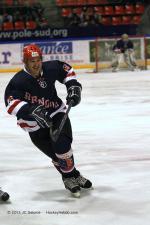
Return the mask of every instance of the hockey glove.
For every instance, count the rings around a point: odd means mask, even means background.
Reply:
[[[73,107],[79,104],[81,100],[81,87],[77,86],[71,86],[68,90],[68,94],[66,100],[67,100],[67,104],[69,104],[69,103],[72,99],[73,103],[72,105]]]
[[[41,105],[31,108],[31,114],[37,122],[40,127],[43,128],[48,128],[52,127],[52,120],[50,116],[50,113]]]

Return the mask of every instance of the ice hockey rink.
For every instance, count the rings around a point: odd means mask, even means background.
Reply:
[[[150,71],[107,73],[84,73],[80,71],[78,77],[83,86],[82,101],[80,105],[71,109],[70,116],[72,123],[74,134],[74,139],[73,146],[76,166],[81,172],[93,182],[94,189],[89,191],[82,191],[80,199],[74,199],[64,187],[59,174],[55,170],[52,165],[51,160],[34,147],[29,138],[27,133],[23,131],[17,126],[15,117],[8,115],[4,106],[3,99],[4,90],[6,85],[12,76],[12,74],[0,74],[0,175],[0,186],[9,193],[11,197],[9,202],[5,203],[0,203],[0,225],[75,225],[79,224],[84,225],[150,225]],[[65,99],[65,86],[57,84],[59,91],[59,95]]]

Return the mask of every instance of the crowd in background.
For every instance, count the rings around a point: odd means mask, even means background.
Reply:
[[[57,18],[55,19],[49,16],[47,20],[44,15],[46,10],[47,10],[44,6],[44,4],[42,4],[36,0],[3,0],[3,3],[5,1],[9,1],[13,2],[13,3],[12,7],[5,7],[7,8],[2,7],[1,3],[2,1],[0,1],[0,29],[2,29],[4,23],[6,22],[10,22],[14,24],[17,21],[22,21],[25,25],[27,21],[34,21],[36,24],[36,28],[46,28],[50,26],[54,26],[55,25],[55,21],[60,21],[62,25],[62,26],[69,27],[90,27],[88,26],[96,27],[102,24],[106,25],[103,20],[104,18],[103,13],[101,16],[101,13],[97,11],[98,5],[92,5],[88,6],[84,5],[80,5],[80,7],[72,6],[66,6],[66,8],[63,6],[58,7],[60,6],[55,5]],[[70,9],[71,10],[69,14],[70,15],[65,16],[61,15],[61,13],[63,9],[67,9],[66,10]],[[149,5],[149,0],[143,0],[143,2],[140,0],[140,2],[146,4],[144,5]],[[133,3],[131,4],[138,2],[137,0],[133,0],[131,1],[125,1],[128,3]],[[106,18],[110,17],[111,20],[112,15],[104,17]],[[49,13],[51,13],[51,9],[49,9]],[[65,4],[67,1],[64,0]],[[131,18],[131,22],[133,22],[132,20]],[[54,13],[51,14],[54,15]],[[63,22],[64,19],[64,24]]]
[[[25,2],[27,3],[23,5],[19,5],[16,0],[13,5],[13,7],[11,7],[1,8],[0,13],[0,27],[2,27],[5,22],[10,22],[14,23],[20,21],[24,23],[25,23],[28,21],[32,21],[36,22],[37,28],[44,28],[48,26],[48,23],[45,17],[44,16],[44,7],[39,2],[35,2],[32,4],[26,4],[29,2]]]
[[[101,24],[101,15],[99,14],[97,14],[95,7],[84,7],[83,6],[82,11],[79,16],[76,11],[76,8],[73,9],[72,12],[68,18],[67,17],[66,25],[71,26],[87,27],[88,26],[96,26]]]

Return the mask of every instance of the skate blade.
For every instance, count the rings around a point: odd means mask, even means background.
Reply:
[[[138,72],[142,70],[139,68],[135,68],[134,72],[135,71]]]
[[[94,190],[94,189],[93,185],[92,187],[86,188],[81,187],[81,189],[86,191],[87,189],[87,191],[90,190]]]
[[[72,193],[72,196],[75,198],[80,198],[80,191],[74,193]]]
[[[115,73],[119,71],[119,69],[116,69],[111,71],[114,73]]]

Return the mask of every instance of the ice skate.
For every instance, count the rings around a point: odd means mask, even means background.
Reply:
[[[79,175],[76,179],[77,184],[82,188],[84,189],[88,189],[92,188],[92,182],[81,175]]]
[[[80,196],[80,187],[78,183],[74,177],[68,178],[63,178],[65,177],[62,178],[66,189],[68,189],[74,197],[79,198]]]
[[[112,72],[116,72],[119,71],[119,68],[113,67]]]
[[[0,200],[5,201],[7,201],[9,198],[9,194],[8,193],[3,191],[0,189]]]
[[[135,68],[134,66],[134,71],[138,71],[137,72],[141,71],[141,67],[140,69],[137,65]]]
[[[135,72],[135,68],[133,66],[129,65],[128,68],[129,70],[133,72],[134,70]]]

